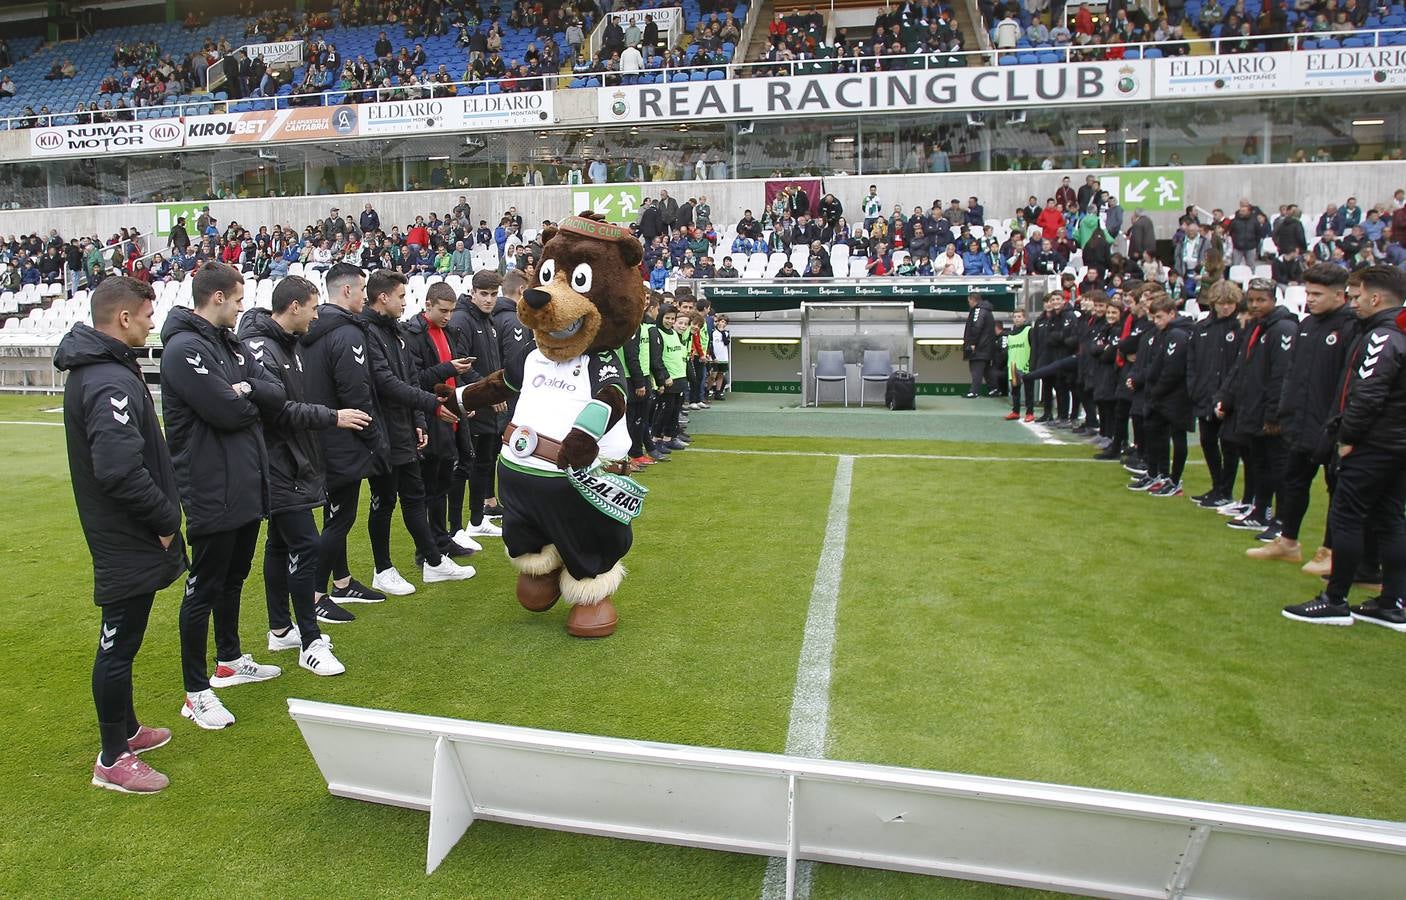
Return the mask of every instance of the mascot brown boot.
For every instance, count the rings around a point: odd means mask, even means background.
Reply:
[[[566,626],[569,634],[584,638],[597,638],[611,635],[616,630],[617,616],[611,598],[618,589],[625,574],[624,567],[617,563],[612,569],[601,575],[583,579],[576,579],[568,572],[562,571],[560,584],[562,596],[571,607]]]
[[[561,596],[560,579],[562,575],[562,562],[555,546],[548,544],[541,552],[515,557],[510,557],[510,561],[519,572],[516,588],[517,598],[524,608],[533,612],[544,612],[552,608]]]

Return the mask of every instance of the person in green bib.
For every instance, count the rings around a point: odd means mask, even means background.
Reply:
[[[1008,422],[1020,419],[1021,397],[1023,393],[1026,421],[1034,421],[1034,380],[1029,379],[1031,347],[1030,342],[1030,327],[1024,310],[1016,310],[1013,316],[1012,326],[1006,335],[1006,342],[1008,358],[1008,372],[1011,391],[1012,409],[1005,417]]]
[[[667,457],[672,451],[685,449],[687,445],[678,439],[679,420],[682,407],[684,387],[687,383],[687,349],[681,336],[676,329],[678,314],[674,306],[667,303],[661,306],[658,326],[665,379],[659,388],[660,394],[656,409],[653,427],[653,449],[657,454]]]

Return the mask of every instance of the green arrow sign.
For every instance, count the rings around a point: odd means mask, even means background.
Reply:
[[[1118,198],[1120,204],[1129,210],[1139,209],[1151,212],[1158,211],[1181,211],[1187,204],[1183,171],[1178,169],[1143,169],[1135,168],[1102,174],[1099,179],[1103,188]]]
[[[572,211],[577,212],[588,210],[604,215],[607,221],[618,224],[631,224],[637,220],[642,203],[642,191],[639,185],[618,185],[614,186],[582,186],[572,190]]]
[[[195,229],[195,224],[207,202],[201,201],[188,203],[159,204],[156,209],[156,215],[157,219],[155,233],[158,237],[166,237],[179,218],[184,217],[186,230],[191,237],[193,243],[198,242],[199,237]]]

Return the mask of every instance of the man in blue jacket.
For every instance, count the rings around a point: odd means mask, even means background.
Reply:
[[[80,520],[93,560],[94,600],[101,610],[102,620],[91,683],[103,748],[91,775],[93,785],[125,793],[154,793],[170,782],[136,755],[167,744],[171,730],[139,724],[132,702],[132,667],[143,639],[156,592],[170,585],[186,567],[180,532],[181,512],[175,474],[152,399],[132,349],[143,346],[152,327],[154,293],[148,284],[123,276],[103,280],[91,297],[93,327],[78,323],[61,341],[53,363],[68,374],[64,395],[64,423],[72,485]]]
[[[282,673],[278,667],[259,664],[241,649],[238,631],[240,594],[255,552],[261,520],[268,514],[268,464],[261,423],[261,409],[276,416],[286,400],[285,390],[245,353],[231,331],[242,307],[243,279],[239,272],[226,264],[209,262],[193,275],[193,310],[175,306],[162,328],[161,382],[165,425],[192,547],[192,561],[180,613],[180,632],[186,699],[181,714],[204,729],[221,729],[236,721],[211,689],[273,679]],[[208,626],[213,613],[217,661],[213,676],[206,674]]]

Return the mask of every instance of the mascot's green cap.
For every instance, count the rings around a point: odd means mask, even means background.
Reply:
[[[606,404],[598,400],[591,400],[586,405],[573,423],[573,427],[586,432],[599,441],[608,429],[611,408]]]
[[[592,238],[606,240],[617,240],[634,236],[625,229],[619,226],[578,216],[569,216],[562,220],[558,227],[559,232],[568,232]]]

